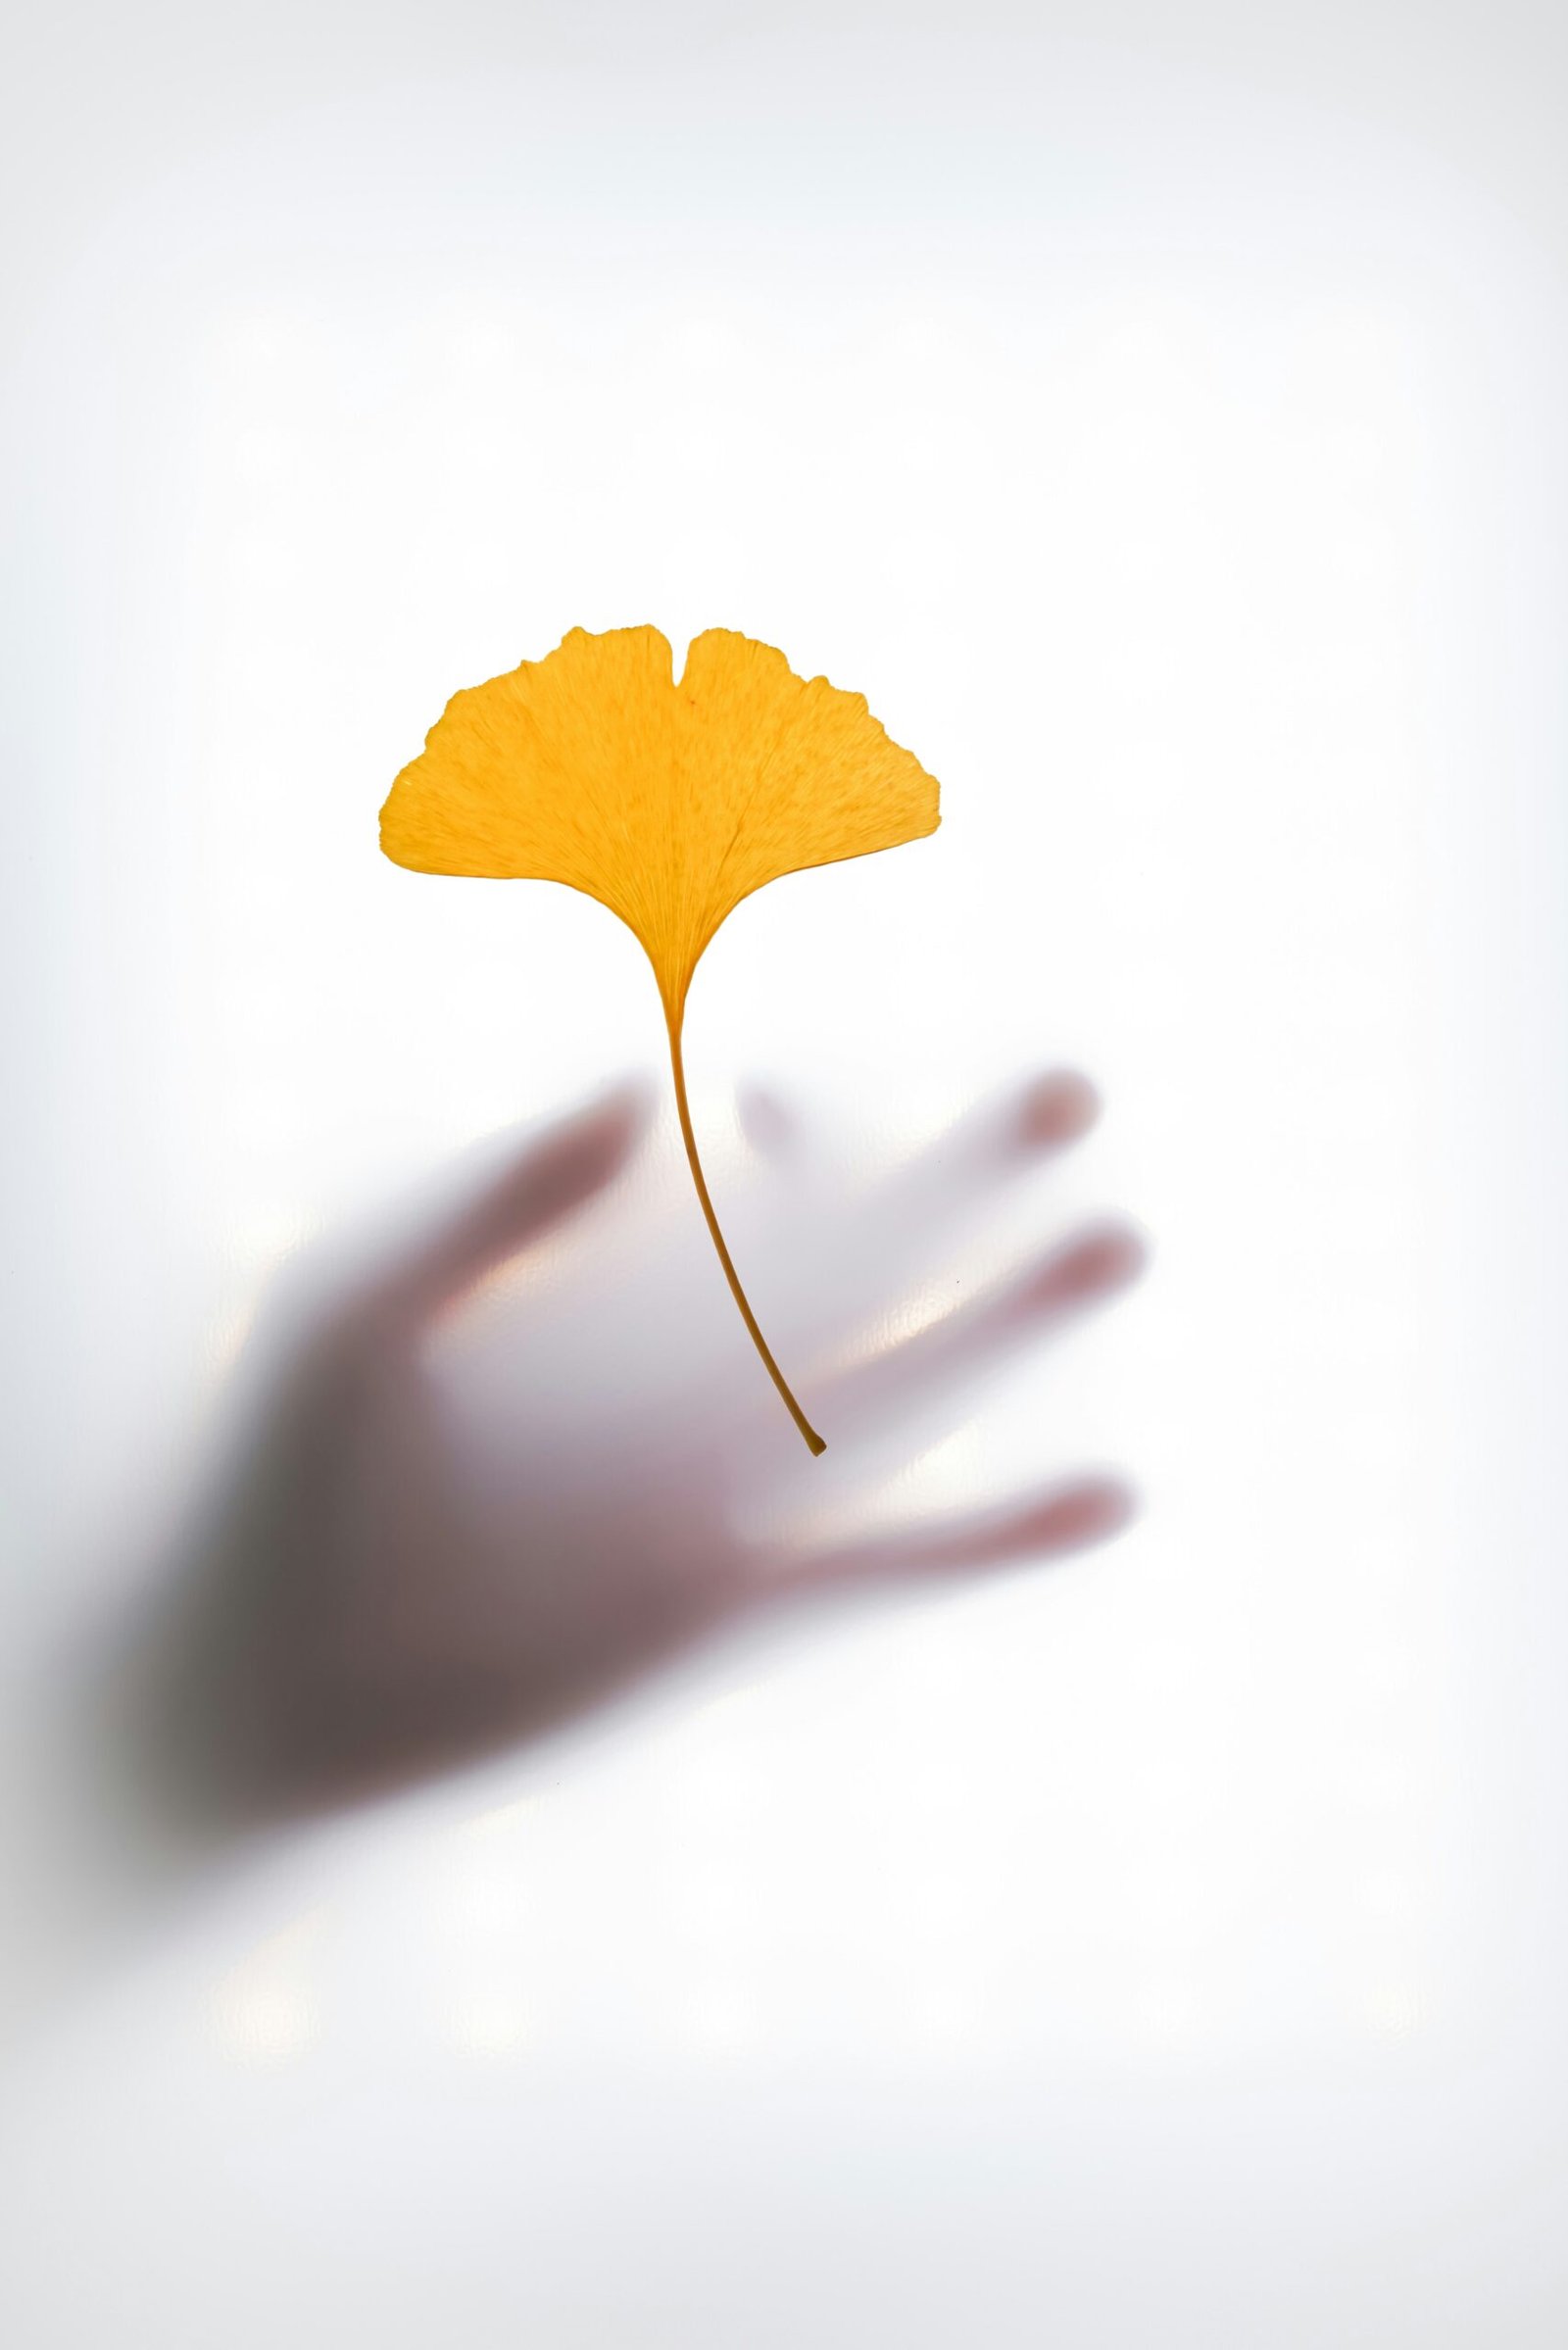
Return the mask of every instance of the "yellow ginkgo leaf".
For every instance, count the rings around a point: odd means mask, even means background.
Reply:
[[[745,897],[783,874],[899,845],[937,829],[939,786],[912,756],[892,742],[861,697],[797,676],[777,650],[723,629],[696,637],[677,682],[666,638],[647,625],[595,635],[574,628],[551,656],[454,696],[418,757],[399,774],[381,812],[381,848],[397,864],[436,874],[561,881],[602,902],[630,927],[650,956],[663,1002],[681,1129],[703,1211],[737,1303],[764,1363],[812,1452],[823,1449],[766,1346],[730,1258],[701,1168],[687,1100],[680,1039],[687,994],[698,960],[724,919]]]

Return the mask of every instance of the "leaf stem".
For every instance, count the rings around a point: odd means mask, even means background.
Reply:
[[[820,1455],[825,1449],[825,1442],[808,1423],[764,1339],[745,1294],[717,1220],[699,1157],[688,1102],[681,1048],[681,1016],[666,1014],[677,1110],[686,1152],[702,1209],[716,1251],[739,1310],[760,1355],[811,1454]]]

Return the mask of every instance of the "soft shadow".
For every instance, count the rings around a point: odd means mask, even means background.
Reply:
[[[1088,1476],[890,1536],[853,1538],[855,1481],[898,1461],[972,1410],[978,1383],[1122,1289],[1141,1268],[1142,1245],[1124,1225],[1084,1227],[906,1336],[900,1305],[1016,1182],[1087,1130],[1098,1103],[1082,1078],[1055,1073],[1013,1090],[879,1183],[855,1185],[778,1102],[744,1098],[724,1214],[764,1325],[830,1444],[822,1464],[806,1455],[735,1316],[671,1152],[649,1149],[650,1100],[628,1088],[558,1126],[389,1251],[284,1340],[259,1341],[250,1373],[260,1391],[150,1612],[118,1643],[100,1679],[95,1713],[108,1771],[169,1837],[196,1847],[438,1772],[564,1721],[748,1611],[791,1593],[975,1574],[1007,1561],[1057,1557],[1117,1530],[1131,1505],[1119,1479]]]

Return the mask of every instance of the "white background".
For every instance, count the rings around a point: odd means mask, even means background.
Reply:
[[[739,910],[699,975],[686,1040],[699,1120],[722,1137],[735,1083],[761,1075],[870,1165],[1033,1067],[1072,1058],[1107,1097],[1102,1130],[1036,1200],[1043,1234],[1109,1205],[1152,1235],[1153,1270],[1134,1297],[984,1402],[899,1490],[916,1509],[1084,1462],[1124,1467],[1144,1495],[1133,1532],[1068,1565],[739,1644],[550,1742],[281,1843],[207,1887],[60,2006],[19,2004],[4,2144],[8,2337],[20,2345],[341,2343],[1554,2345],[1568,2317],[1561,1558],[1565,246],[1562,22],[1547,8],[1174,9],[365,10],[335,0],[300,13],[54,10],[12,31],[3,433],[8,1078],[5,1669],[21,1714],[49,1662],[149,1575],[252,1319],[286,1260],[335,1245],[469,1145],[660,1062],[657,997],[627,934],[567,892],[419,881],[376,855],[376,807],[452,691],[548,650],[569,625],[737,626],[855,689],[944,784],[935,842],[781,884]],[[22,1741],[8,1777],[24,1847],[50,1818]],[[70,1862],[47,1853],[26,1904],[42,1913]]]

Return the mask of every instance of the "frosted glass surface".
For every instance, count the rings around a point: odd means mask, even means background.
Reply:
[[[1563,24],[1548,9],[802,7],[771,23],[709,11],[322,5],[301,12],[42,12],[16,44],[3,377],[7,1030],[4,1751],[10,1906],[0,2330],[27,2350],[144,2344],[1008,2345],[1550,2350],[1568,2323],[1563,1731],[1564,390]],[[654,981],[625,930],[566,890],[412,876],[376,855],[376,808],[451,694],[588,627],[741,628],[867,699],[944,786],[935,840],[778,883],[736,911],[695,982],[685,1055],[714,1189],[775,1344],[842,1311],[843,1371],[1109,1218],[1150,1259],[1113,1299],[811,1464],[767,1393],[722,1506],[760,1557],[881,1556],[967,1514],[1088,1477],[1138,1494],[1126,1532],[1069,1554],[786,1603],[467,1752],[433,1742],[385,1789],[176,1853],[133,1825],[85,1689],[150,1617],[270,1390],[325,1309],[558,1121],[626,1079],[652,1121],[609,1193],[422,1336],[443,1446],[523,1543],[537,1537],[522,1429],[617,1573],[670,1517],[647,1414],[760,1380],[684,1187]],[[1105,1110],[1078,1147],[994,1183],[966,1176],[962,1138],[1011,1087],[1081,1069]],[[409,1619],[446,1638],[462,1599],[436,1542]]]

